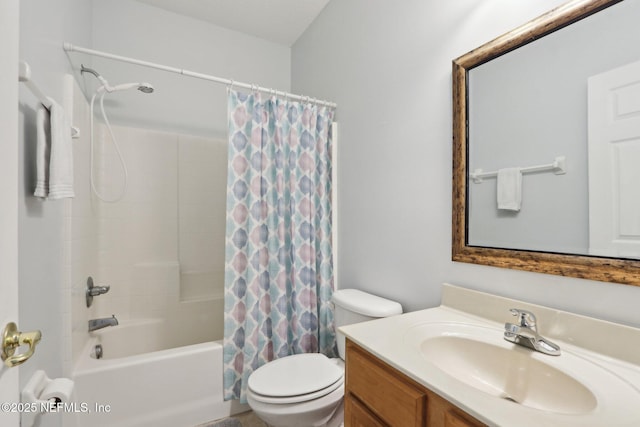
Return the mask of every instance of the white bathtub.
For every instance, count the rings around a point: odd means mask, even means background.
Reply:
[[[94,332],[74,370],[75,399],[80,409],[74,414],[76,427],[189,427],[249,410],[248,406],[223,401],[223,380],[222,371],[223,355],[221,342],[215,341],[167,349],[166,328],[162,321],[157,319],[142,319],[123,322],[118,326],[107,328]],[[98,344],[103,345],[104,357],[100,360],[93,357],[94,347]],[[85,408],[92,412],[84,413]]]

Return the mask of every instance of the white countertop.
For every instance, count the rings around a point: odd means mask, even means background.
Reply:
[[[510,427],[514,426],[531,427],[551,426],[564,427],[640,427],[640,365],[637,360],[640,356],[640,330],[629,327],[474,291],[445,284],[443,290],[443,306],[343,327],[339,329],[350,339],[387,363],[490,426]],[[584,366],[596,364],[607,375],[612,374],[621,385],[618,391],[602,390],[595,378],[580,378],[581,382],[594,393],[597,403],[595,409],[583,414],[567,415],[530,408],[487,394],[456,379],[429,362],[410,337],[410,331],[422,324],[435,323],[452,323],[479,326],[491,331],[495,330],[496,344],[506,346],[516,346],[503,340],[504,322],[512,319],[508,311],[510,307],[530,310],[537,316],[540,334],[561,346],[561,356],[550,356],[532,351],[531,357],[543,362],[566,368],[570,371],[576,356]]]

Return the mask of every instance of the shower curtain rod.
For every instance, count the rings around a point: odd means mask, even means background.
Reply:
[[[331,102],[285,92],[274,91],[274,89],[266,88],[255,85],[245,83],[237,82],[233,80],[195,72],[187,70],[154,63],[108,53],[91,49],[81,47],[65,42],[63,45],[63,49],[68,52],[78,52],[129,63],[162,70],[191,77],[242,88],[268,93],[281,93],[286,97],[294,100],[311,102],[329,107],[336,108],[338,104]]]

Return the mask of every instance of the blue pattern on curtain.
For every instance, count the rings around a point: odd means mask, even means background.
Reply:
[[[263,100],[260,93],[246,94],[229,89],[228,99],[229,133],[226,243],[224,369],[225,400],[236,399],[246,403],[247,377],[257,368],[274,359],[297,353],[321,352],[332,358],[337,354],[332,310],[329,304],[333,289],[331,202],[331,158],[333,109],[303,102],[294,102],[272,96]]]

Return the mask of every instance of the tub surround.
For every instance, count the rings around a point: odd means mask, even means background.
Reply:
[[[517,424],[521,426],[560,425],[567,426],[634,426],[640,423],[640,356],[631,343],[640,342],[640,329],[634,328],[467,289],[444,283],[442,303],[439,307],[340,328],[347,338],[379,359],[407,376],[412,380],[450,402],[481,422],[491,426],[507,426]],[[517,351],[516,346],[503,340],[504,323],[513,321],[509,308],[519,308],[533,312],[537,316],[539,334],[560,345],[563,354],[559,356],[550,356],[535,352],[526,353],[531,360],[559,366],[591,390],[597,403],[594,408],[573,415],[542,410],[516,404],[481,391],[459,380],[440,369],[422,353],[411,330],[422,325],[440,325],[444,330],[443,335],[449,334],[445,328],[449,325],[483,329],[498,346],[507,346],[507,351]],[[568,366],[578,364],[611,378],[620,388],[604,390],[595,377],[580,376],[580,372]]]
[[[99,330],[90,334],[91,338],[86,344],[72,374],[75,385],[75,401],[87,403],[91,412],[69,414],[68,426],[117,427],[160,427],[193,426],[249,410],[248,406],[235,401],[223,401],[223,391],[222,364],[223,354],[221,341],[213,341],[175,347],[162,319],[124,320],[119,326]],[[103,359],[96,359],[93,355],[96,344],[103,346]]]
[[[130,169],[127,192],[122,202],[112,204],[99,202],[92,193],[89,183],[90,167],[90,146],[89,105],[78,82],[69,74],[66,80],[69,101],[64,105],[73,115],[73,123],[86,131],[73,143],[75,199],[65,201],[65,282],[72,286],[64,320],[72,332],[66,336],[65,375],[70,377],[90,337],[87,331],[88,319],[116,316],[121,321],[149,318],[165,319],[174,347],[221,339],[223,334],[224,233],[225,205],[215,202],[226,197],[226,140],[123,126],[112,126]],[[122,189],[122,170],[104,125],[96,122],[96,142],[95,174],[99,191],[109,198],[116,196]],[[84,302],[88,276],[93,277],[96,286],[109,285],[111,291],[96,298],[89,309]]]

